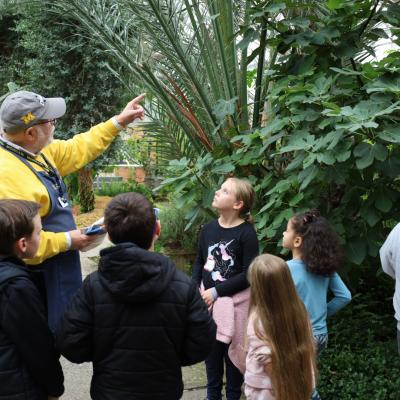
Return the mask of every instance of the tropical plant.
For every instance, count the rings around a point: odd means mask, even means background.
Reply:
[[[157,244],[166,249],[177,249],[189,252],[196,252],[198,243],[198,236],[201,226],[207,221],[199,221],[199,225],[192,225],[189,230],[185,230],[185,221],[182,215],[185,211],[180,208],[176,208],[172,201],[165,204],[160,204],[160,210],[159,217],[161,224],[161,234]]]
[[[261,60],[255,74],[257,82],[264,82],[264,60],[268,55],[262,43],[248,55],[249,44],[257,38],[256,32],[262,22],[254,20],[252,34],[240,34],[240,26],[250,24],[251,1],[214,1],[142,0],[134,3],[122,0],[115,2],[104,0],[68,1],[58,0],[51,3],[63,13],[73,17],[86,34],[97,38],[105,50],[113,55],[110,66],[118,77],[133,91],[139,85],[149,92],[152,100],[148,109],[149,121],[142,125],[149,136],[154,137],[159,156],[168,160],[184,157],[190,165],[186,172],[186,177],[194,170],[193,166],[204,159],[211,160],[233,152],[236,145],[229,140],[234,136],[259,123],[261,90],[255,93],[256,117],[252,118],[248,90],[249,77],[248,66],[258,55]],[[204,191],[204,201],[195,213],[191,212],[192,217],[196,217],[203,207],[208,207],[210,197],[221,175],[234,170],[233,165],[227,165],[202,176],[194,173],[195,185]],[[265,29],[260,37],[265,41]]]
[[[266,42],[277,50],[279,62],[269,66],[265,89],[269,109],[267,125],[233,137],[230,141],[238,147],[224,158],[210,154],[194,163],[184,158],[171,164],[176,176],[166,182],[183,193],[182,202],[210,202],[206,192],[198,189],[196,174],[203,179],[208,174],[233,171],[247,174],[256,187],[260,202],[256,218],[259,236],[265,249],[276,253],[284,226],[293,213],[312,207],[317,207],[334,222],[343,239],[350,263],[360,264],[377,255],[378,249],[399,210],[397,203],[399,195],[399,137],[396,133],[399,116],[399,51],[393,51],[380,61],[365,59],[366,53],[374,54],[371,43],[382,37],[392,37],[393,42],[399,44],[398,31],[400,12],[399,6],[383,2],[327,2],[331,9],[320,2],[317,12],[307,14],[307,7],[299,7],[296,14],[286,12],[291,2],[275,4],[282,12],[282,19],[275,23],[268,21],[279,34]],[[360,269],[352,269],[353,283],[357,283]],[[265,9],[255,9],[257,17],[266,13]],[[385,22],[386,32],[377,25]]]
[[[231,149],[230,136],[249,126],[247,88],[247,63],[252,59],[245,56],[248,45],[244,42],[238,52],[234,38],[241,24],[246,20],[250,7],[250,2],[221,1],[200,2],[189,0],[144,0],[133,2],[122,0],[113,3],[107,0],[63,1],[54,2],[65,13],[74,16],[87,33],[97,37],[107,51],[112,53],[114,57],[112,64],[116,74],[130,87],[140,84],[153,95],[152,107],[150,111],[151,127],[163,132],[161,144],[171,144],[172,155],[182,154],[191,158],[213,151],[219,152]]]

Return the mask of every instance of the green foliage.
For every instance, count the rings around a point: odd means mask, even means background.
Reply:
[[[129,160],[137,163],[143,167],[146,173],[146,176],[153,176],[158,174],[161,172],[159,167],[157,149],[157,143],[147,138],[142,134],[134,135],[124,142],[123,151],[126,156],[125,158]]]
[[[109,182],[102,183],[100,187],[95,190],[95,194],[99,196],[108,196],[113,197],[121,193],[134,192],[140,193],[147,197],[151,202],[153,199],[153,195],[150,189],[145,185],[137,182],[130,180],[126,182],[119,181]]]
[[[161,224],[161,235],[157,242],[159,247],[171,249],[180,249],[188,251],[196,251],[199,231],[201,226],[204,221],[200,220],[198,225],[193,225],[188,229],[186,229],[187,223],[183,217],[184,213],[181,209],[170,203],[168,204],[162,204],[160,207],[160,212],[159,217]]]
[[[365,56],[374,51],[372,45],[382,33],[378,28],[378,23],[385,22],[394,43],[400,44],[398,26],[399,5],[388,5],[387,10],[380,2],[377,8],[370,2],[334,2],[322,13],[302,10],[302,20],[297,12],[301,2],[285,2],[286,7],[275,27],[279,34],[268,40],[270,48],[277,51],[277,62],[269,67],[266,101],[268,123],[263,126],[231,136],[232,151],[216,148],[210,153],[196,159],[183,158],[170,163],[170,177],[165,181],[182,205],[190,204],[194,207],[187,214],[194,220],[201,212],[200,207],[209,208],[214,190],[229,173],[247,177],[254,184],[258,197],[255,218],[262,249],[272,253],[278,253],[283,230],[287,221],[294,213],[316,207],[336,226],[345,247],[348,266],[347,272],[352,284],[357,287],[362,271],[374,274],[377,264],[374,260],[392,222],[399,214],[399,197],[400,152],[398,130],[400,103],[400,51],[393,51],[381,60],[366,61]],[[266,11],[259,9],[253,18]],[[361,270],[360,264],[370,268]]]
[[[394,342],[380,343],[369,342],[364,344],[362,349],[355,350],[346,344],[340,348],[328,348],[325,355],[321,359],[321,379],[319,392],[322,398],[328,400],[335,400],[339,398],[342,400],[372,399],[377,400],[400,400],[400,394],[399,390],[400,382],[398,371],[400,367],[400,357],[397,352],[397,347]]]
[[[66,98],[67,108],[67,114],[59,121],[56,132],[59,137],[68,138],[75,134],[86,130],[91,126],[111,117],[120,106],[119,98],[121,85],[113,76],[106,63],[108,58],[93,47],[89,39],[79,35],[79,28],[72,25],[66,16],[57,16],[52,13],[51,7],[46,7],[43,1],[38,1],[15,9],[11,15],[2,15],[2,27],[5,41],[1,43],[5,49],[9,49],[1,58],[2,62],[6,64],[9,72],[7,77],[2,77],[0,81],[2,85],[10,81],[14,81],[21,87],[39,92],[49,96],[60,96]]]
[[[356,295],[350,304],[329,322],[329,343],[319,362],[320,381],[318,389],[323,399],[330,400],[342,399],[347,400],[353,400],[376,399],[380,400],[393,399],[400,400],[400,378],[398,372],[400,368],[400,357],[397,352],[396,335],[396,324],[393,317],[392,304],[390,297],[394,290],[392,281],[389,285],[385,279],[376,279],[375,288],[371,289],[371,282],[364,282],[361,288],[362,294]]]
[[[200,2],[192,0],[140,0],[134,3],[123,0],[111,3],[107,0],[58,0],[53,2],[59,13],[68,15],[91,36],[97,38],[99,45],[113,55],[112,66],[117,76],[129,87],[143,86],[153,102],[147,110],[151,120],[143,125],[162,150],[158,153],[168,159],[182,155],[192,159],[220,147],[228,150],[233,147],[229,140],[230,135],[225,134],[226,128],[238,133],[240,125],[249,127],[247,75],[247,64],[251,62],[247,55],[248,41],[242,41],[240,49],[235,47],[235,34],[247,17],[251,2],[241,1],[210,1]],[[252,40],[258,39],[260,35],[251,35]]]
[[[86,131],[92,126],[108,119],[121,107],[121,84],[106,65],[111,56],[101,53],[93,47],[90,39],[81,35],[79,28],[72,25],[66,15],[54,15],[52,4],[46,5],[44,1],[36,1],[31,3],[23,2],[0,15],[0,93],[4,92],[5,85],[12,80],[18,87],[37,92],[49,97],[64,97],[67,104],[67,112],[58,122],[55,134],[57,138],[67,139],[78,133]],[[120,140],[116,140],[102,156],[90,164],[89,168],[98,168],[112,161],[116,157]],[[82,205],[85,210],[93,208],[93,196],[89,185],[81,197]]]

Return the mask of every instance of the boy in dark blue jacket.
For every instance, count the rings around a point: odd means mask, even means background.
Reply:
[[[34,282],[32,268],[28,269],[21,258],[31,258],[36,254],[39,244],[41,227],[41,221],[38,211],[40,207],[37,203],[21,200],[0,200],[0,400],[45,400],[56,399],[64,393],[62,369],[59,362],[59,358],[54,346],[53,336],[48,327],[46,313],[42,298]]]
[[[67,310],[57,332],[56,341],[62,354],[72,362],[80,363],[86,361],[93,361],[93,374],[91,386],[91,398],[97,400],[176,400],[181,398],[183,390],[181,367],[203,361],[215,345],[216,327],[200,295],[196,283],[180,270],[166,257],[151,250],[160,232],[160,227],[151,204],[145,197],[137,193],[126,193],[116,196],[105,209],[105,227],[114,246],[100,251],[99,270],[88,276]]]

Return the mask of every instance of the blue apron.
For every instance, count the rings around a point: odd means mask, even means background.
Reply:
[[[50,329],[54,331],[60,318],[63,314],[66,307],[73,296],[82,284],[82,277],[79,252],[75,250],[69,250],[52,257],[37,266],[42,268],[45,282],[47,299],[48,321]],[[76,229],[76,226],[69,203],[62,206],[59,200],[59,194],[54,178],[50,176],[44,171],[36,171],[27,160],[17,154],[10,152],[18,158],[29,167],[46,188],[50,199],[50,211],[48,215],[42,218],[42,222],[43,230],[51,232],[67,232]],[[68,200],[67,190],[62,178],[59,176],[64,198]]]

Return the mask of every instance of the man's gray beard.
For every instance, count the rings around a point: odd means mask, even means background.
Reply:
[[[47,142],[46,143],[44,147],[46,147],[53,142],[54,138],[55,127],[53,125],[52,127],[52,131]],[[44,133],[44,129],[41,127],[39,128],[42,130],[42,134]]]

